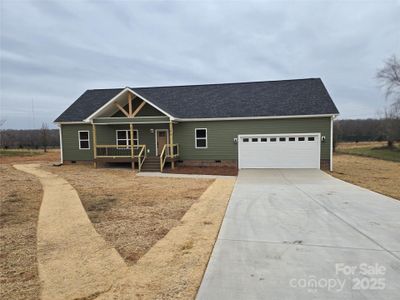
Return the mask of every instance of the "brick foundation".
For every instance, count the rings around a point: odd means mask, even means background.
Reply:
[[[71,160],[64,160],[63,163],[65,165],[81,164],[86,164],[84,165],[93,164],[94,161],[85,161],[79,160],[75,161]]]
[[[181,161],[177,160],[177,166],[181,166],[200,167],[200,166],[207,167],[237,167],[237,161],[235,160],[187,160]]]
[[[322,170],[326,170],[329,171],[330,169],[330,159],[321,159],[320,162],[320,167]]]

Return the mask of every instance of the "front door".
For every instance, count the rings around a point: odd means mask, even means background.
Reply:
[[[156,154],[158,157],[161,153],[164,147],[168,142],[168,130],[166,129],[164,130],[156,130],[156,147],[157,151]]]

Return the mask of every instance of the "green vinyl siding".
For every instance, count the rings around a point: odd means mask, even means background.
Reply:
[[[93,143],[92,126],[88,124],[72,124],[64,125],[64,123],[61,127],[62,133],[63,159],[66,160],[82,161],[87,160],[93,160]],[[78,131],[82,131],[80,130],[85,130],[89,131],[90,149],[83,150],[79,149],[79,142]]]
[[[331,120],[328,116],[324,118],[302,118],[280,119],[248,120],[222,121],[183,122],[174,125],[174,143],[178,143],[180,147],[180,159],[185,160],[237,160],[237,154],[238,145],[234,143],[234,138],[241,134],[274,134],[297,133],[319,133],[326,138],[325,142],[321,142],[321,159],[330,159],[330,130]],[[195,128],[207,128],[207,149],[195,149]]]
[[[62,124],[62,131],[63,155],[63,160],[71,160],[80,161],[93,159],[93,143],[92,124]],[[168,129],[169,124],[134,124],[132,129],[138,130],[139,138],[139,144],[146,144],[148,151],[148,155],[155,156],[155,129]],[[129,130],[129,125],[96,125],[96,137],[97,145],[116,145],[116,130]],[[80,150],[79,147],[78,130],[88,130],[90,135],[90,150]],[[154,129],[154,133],[151,133],[151,129]]]
[[[234,138],[241,134],[274,134],[297,133],[319,133],[326,138],[324,142],[321,142],[321,159],[330,159],[330,130],[331,120],[328,116],[323,118],[302,118],[280,119],[248,120],[226,121],[217,121],[183,122],[174,124],[174,143],[178,143],[180,148],[180,159],[185,160],[236,160],[238,145],[234,143]],[[93,144],[92,125],[88,124],[66,124],[62,126],[62,135],[64,160],[93,160]],[[155,156],[155,129],[168,129],[168,124],[134,124],[133,127],[139,130],[139,143],[146,145],[149,150],[148,155]],[[116,145],[116,130],[129,130],[129,124],[124,125],[96,125],[97,145],[107,144]],[[195,149],[195,128],[207,128],[207,149]],[[78,133],[79,130],[89,130],[90,134],[90,150],[79,150]],[[151,133],[151,129],[154,129],[154,133]]]
[[[134,130],[138,130],[139,138],[139,144],[146,145],[148,151],[148,155],[152,156],[156,156],[155,149],[155,129],[167,129],[169,124],[134,124],[133,127]],[[99,145],[103,144],[116,145],[116,130],[129,130],[129,125],[97,125],[96,130],[97,144]],[[151,129],[154,129],[154,133],[151,133]]]

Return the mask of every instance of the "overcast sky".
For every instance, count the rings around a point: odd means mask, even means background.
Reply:
[[[273,80],[298,78],[321,77],[341,113],[341,118],[359,118],[376,117],[377,111],[385,105],[384,95],[379,88],[375,78],[376,71],[390,55],[400,53],[400,1],[253,1],[76,1],[72,0],[56,1],[33,1],[1,0],[1,95],[0,118],[7,120],[2,128],[25,128],[40,127],[43,122],[50,123],[87,89],[132,86],[147,86]]]

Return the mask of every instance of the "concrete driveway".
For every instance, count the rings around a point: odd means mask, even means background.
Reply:
[[[367,190],[336,179],[319,170],[308,170],[302,169],[286,170],[272,169],[268,170],[242,170],[239,175],[213,252],[198,294],[197,299],[352,299],[399,299],[400,293],[400,201]]]

